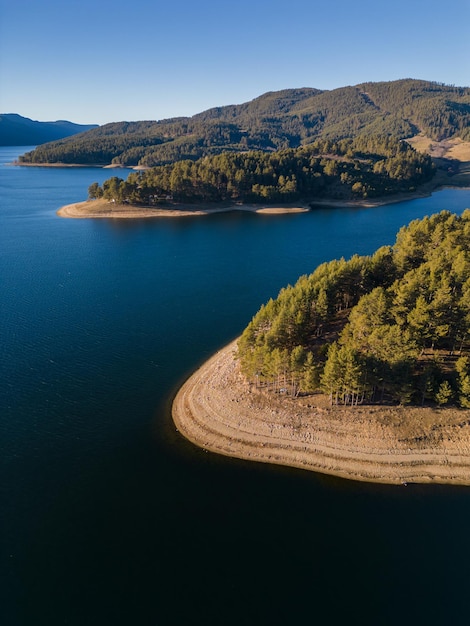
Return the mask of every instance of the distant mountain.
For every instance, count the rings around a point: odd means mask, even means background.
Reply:
[[[43,122],[35,121],[17,114],[0,114],[0,146],[27,145],[37,145],[60,139],[97,128],[97,125],[82,125],[62,120],[51,122]]]
[[[367,83],[326,91],[311,88],[291,89],[267,93],[247,103],[214,108],[190,117],[168,119],[160,121],[120,122],[105,125],[78,136],[68,138],[42,146],[22,157],[22,161],[31,163],[52,162],[87,164],[110,164],[154,166],[226,152],[244,152],[248,150],[274,151],[309,144],[319,138],[334,139],[352,138],[364,135],[385,135],[403,139],[422,133],[432,141],[458,137],[465,141],[470,141],[470,88],[450,86],[439,83],[410,79],[389,82]]]

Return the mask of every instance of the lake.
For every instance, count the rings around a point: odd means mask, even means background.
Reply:
[[[179,437],[170,419],[171,400],[179,385],[201,362],[240,333],[263,302],[325,260],[370,253],[383,244],[392,244],[401,225],[446,208],[459,214],[470,205],[470,190],[444,189],[427,198],[371,209],[316,209],[308,214],[264,215],[237,212],[175,219],[135,220],[73,220],[56,217],[59,206],[86,198],[88,185],[116,175],[126,178],[127,170],[18,167],[8,165],[27,148],[0,148],[1,397],[0,402],[1,571],[0,623],[4,626],[132,626],[337,624],[383,626],[401,624],[468,624],[470,489],[447,486],[388,486],[351,482],[294,469],[250,463],[205,453]]]

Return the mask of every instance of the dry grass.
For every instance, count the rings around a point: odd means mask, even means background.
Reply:
[[[464,142],[461,138],[456,138],[440,141],[435,141],[422,134],[420,134],[406,140],[407,142],[420,152],[426,153],[435,158],[442,158],[453,159],[464,162],[470,161],[470,142]]]

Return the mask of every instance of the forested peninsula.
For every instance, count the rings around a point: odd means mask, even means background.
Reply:
[[[458,216],[445,211],[401,228],[394,245],[381,248],[372,255],[324,263],[310,275],[302,277],[261,308],[237,341],[218,353],[184,384],[173,403],[173,416],[178,429],[196,444],[220,453],[248,459],[291,465],[358,479],[396,483],[436,481],[470,485],[470,209]]]
[[[369,136],[337,141],[319,140],[305,147],[269,153],[262,152],[226,153],[193,161],[188,160],[131,173],[126,181],[113,176],[101,186],[96,183],[89,187],[89,197],[93,199],[102,198],[115,202],[146,206],[157,205],[163,206],[169,202],[215,203],[220,202],[297,202],[302,199],[306,202],[324,198],[339,200],[375,198],[403,192],[412,192],[433,177],[435,169],[430,157],[415,150],[408,144],[386,136]]]
[[[432,184],[425,191],[432,189],[437,168],[430,157],[417,151],[407,143],[386,136],[368,136],[337,141],[319,140],[308,146],[271,153],[260,152],[226,153],[193,161],[188,160],[131,173],[126,180],[113,176],[100,185],[93,183],[88,190],[90,201],[64,207],[58,213],[64,217],[151,217],[203,214],[215,211],[237,209],[274,212],[307,210],[318,203],[345,204],[350,203],[377,204],[423,193],[427,184]]]
[[[470,180],[470,88],[410,79],[388,82],[363,84],[329,91],[307,88],[270,92],[244,104],[213,108],[189,118],[174,118],[160,121],[117,122],[56,142],[43,145],[20,157],[19,164],[71,164],[133,167],[139,171],[130,174],[126,180],[113,176],[101,186],[96,183],[89,188],[89,199],[100,199],[101,203],[70,206],[58,214],[71,217],[147,217],[204,213],[243,205],[245,211],[251,204],[280,205],[296,204],[296,208],[307,208],[316,202],[377,204],[430,192],[439,185],[461,185]],[[182,204],[196,205],[180,211]]]

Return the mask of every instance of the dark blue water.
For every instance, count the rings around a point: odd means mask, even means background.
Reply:
[[[1,396],[0,401],[1,517],[0,624],[7,626],[83,626],[342,624],[375,625],[468,624],[470,489],[434,486],[401,488],[360,484],[305,472],[221,458],[196,449],[177,435],[168,414],[172,395],[184,378],[214,351],[239,334],[262,303],[321,262],[354,253],[367,254],[394,240],[397,229],[412,220],[445,208],[458,212],[470,206],[470,190],[444,190],[428,198],[375,209],[320,209],[308,214],[273,216],[233,213],[191,218],[132,221],[58,219],[55,213],[61,205],[86,198],[87,185],[110,176],[109,170],[86,169],[20,168],[6,165],[25,149],[7,148],[0,151]]]

